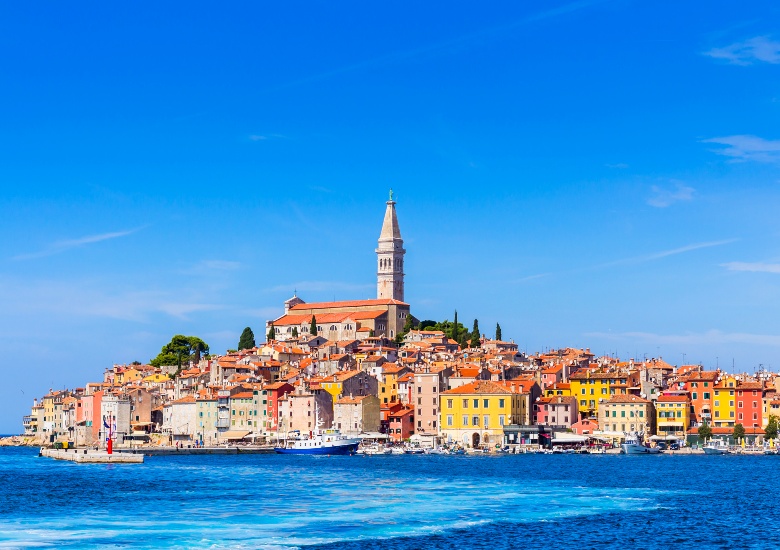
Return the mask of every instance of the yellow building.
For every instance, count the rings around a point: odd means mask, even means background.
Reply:
[[[591,416],[598,416],[599,402],[608,400],[614,395],[627,395],[629,387],[638,384],[638,371],[628,372],[595,372],[587,369],[573,374],[569,378],[571,394],[577,398],[580,415]]]
[[[484,446],[489,448],[502,443],[504,426],[511,424],[521,424],[523,419],[527,414],[527,402],[518,386],[513,390],[509,382],[495,382],[478,380],[441,393],[441,434],[448,440],[456,442],[468,447]]]
[[[567,383],[559,382],[545,389],[544,390],[544,397],[568,396],[572,396],[571,384]],[[579,404],[579,398],[578,401]]]
[[[118,385],[124,385],[130,382],[143,379],[144,373],[132,367],[124,367],[118,368],[115,372],[115,383]]]
[[[398,388],[398,378],[404,374],[412,371],[407,367],[392,363],[385,363],[382,367],[382,375],[379,384],[379,392],[380,404],[386,404],[399,401]]]
[[[735,389],[737,386],[737,381],[734,377],[729,375],[723,378],[714,388],[713,393],[712,425],[716,427],[733,427],[735,423]]]
[[[661,395],[656,402],[656,417],[657,435],[666,437],[673,436],[684,439],[688,428],[690,425],[690,400],[687,395]]]

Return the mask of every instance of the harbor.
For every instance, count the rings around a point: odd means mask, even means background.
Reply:
[[[110,454],[104,451],[81,449],[41,449],[38,456],[60,460],[69,461],[82,464],[142,464],[145,456],[141,454],[115,453]]]

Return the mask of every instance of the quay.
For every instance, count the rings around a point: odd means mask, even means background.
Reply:
[[[84,449],[41,449],[39,456],[51,458],[58,460],[65,460],[80,463],[106,463],[129,464],[140,464],[144,462],[144,455],[119,453],[109,454],[104,451],[100,451]]]
[[[150,456],[201,455],[225,455],[248,454],[270,454],[274,453],[274,446],[223,446],[201,447],[182,447],[178,448],[169,446],[163,447],[114,448],[114,453],[132,456],[144,455]]]

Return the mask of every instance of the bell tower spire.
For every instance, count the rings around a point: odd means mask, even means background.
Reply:
[[[404,301],[404,278],[403,265],[405,252],[399,226],[395,207],[396,203],[393,199],[393,192],[391,188],[389,198],[386,204],[386,210],[376,252],[378,259],[377,286],[377,299],[392,299]]]

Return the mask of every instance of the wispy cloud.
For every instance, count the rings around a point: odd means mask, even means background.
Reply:
[[[704,55],[717,59],[725,61],[730,64],[746,66],[760,62],[774,64],[780,63],[780,42],[772,40],[767,36],[759,36],[744,41],[735,43],[725,47],[719,48],[714,48],[704,53]]]
[[[713,241],[700,243],[696,243],[676,248],[644,255],[621,259],[594,266],[594,268],[602,268],[622,265],[642,263],[661,259],[702,249],[720,246],[735,242],[739,239],[727,239],[725,240]]]
[[[279,134],[267,134],[263,135],[259,134],[253,134],[248,136],[249,140],[257,142],[260,141],[264,141],[274,139],[287,139],[285,135]]]
[[[691,201],[694,195],[695,189],[681,183],[677,183],[675,187],[670,189],[654,185],[651,188],[652,196],[647,199],[647,204],[659,208],[665,208],[670,206],[675,203],[683,201]]]
[[[14,260],[26,260],[40,258],[62,253],[72,249],[82,247],[87,245],[118,238],[130,235],[139,231],[145,227],[141,227],[129,230],[91,235],[79,238],[57,241],[49,245],[41,251],[17,255],[12,258]]]
[[[780,335],[733,332],[729,333],[718,330],[710,330],[705,332],[697,333],[673,334],[661,334],[646,332],[624,332],[620,333],[604,332],[596,332],[586,333],[584,337],[600,338],[613,340],[643,342],[661,345],[665,344],[684,345],[703,345],[707,346],[729,344],[742,344],[776,346],[780,346]]]
[[[720,265],[730,271],[751,272],[759,272],[780,274],[780,264],[776,263],[752,262],[754,263],[742,262],[729,262]]]
[[[508,35],[520,27],[540,21],[564,15],[602,3],[609,0],[578,0],[555,8],[538,12],[502,25],[485,28],[450,39],[426,45],[418,48],[394,52],[316,74],[270,88],[269,91],[277,91],[302,84],[306,84],[346,73],[371,67],[380,66],[416,58],[435,56],[457,51],[474,43],[483,43],[488,40]]]
[[[724,146],[723,148],[714,150],[717,154],[729,157],[736,162],[753,161],[757,162],[774,163],[780,162],[780,140],[769,140],[751,135],[735,135],[731,136],[719,137],[702,140],[703,143],[712,143]]]

